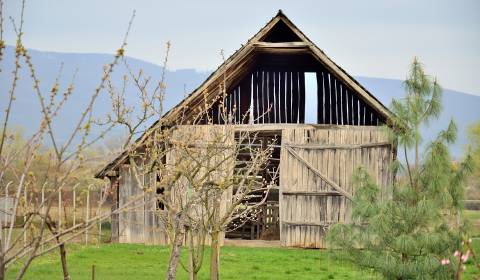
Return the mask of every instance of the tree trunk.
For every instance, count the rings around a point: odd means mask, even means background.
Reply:
[[[4,256],[3,253],[0,257],[0,280],[4,280],[5,278],[5,269]]]
[[[176,224],[174,238],[171,251],[169,263],[167,271],[166,279],[171,280],[176,279],[176,272],[180,257],[181,249],[182,246],[185,233],[183,228],[183,224],[182,224],[178,221],[174,223]],[[179,219],[178,216],[177,219]]]
[[[218,280],[219,278],[219,264],[220,266],[219,260],[220,248],[219,243],[219,239],[220,231],[213,231],[211,235],[211,252],[210,273],[210,279],[213,280]]]
[[[194,247],[193,232],[191,229],[188,233],[189,243],[189,279],[192,280],[196,280],[197,278],[197,269],[195,264],[196,262],[194,254]]]
[[[61,260],[62,268],[63,272],[64,280],[68,280],[70,279],[68,271],[66,256],[66,252],[64,243],[61,243],[59,247]]]

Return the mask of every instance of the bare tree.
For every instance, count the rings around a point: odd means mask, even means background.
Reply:
[[[19,21],[9,18],[16,35],[14,69],[12,73],[7,102],[0,129],[0,183],[1,193],[6,195],[13,194],[13,207],[4,214],[9,220],[2,225],[2,235],[0,239],[0,279],[5,279],[5,270],[14,263],[20,263],[20,269],[15,279],[22,279],[33,260],[45,253],[59,248],[59,252],[65,279],[69,279],[67,266],[65,245],[100,220],[110,216],[110,214],[97,214],[90,219],[74,226],[62,225],[52,219],[51,210],[56,197],[63,187],[71,182],[73,174],[85,166],[87,149],[104,137],[116,124],[111,122],[100,128],[96,135],[92,135],[92,126],[95,125],[93,107],[98,98],[102,93],[114,70],[123,58],[129,31],[134,17],[130,21],[124,40],[110,63],[106,65],[97,87],[93,92],[89,100],[65,141],[61,141],[55,136],[53,125],[64,107],[74,92],[74,78],[64,91],[60,91],[59,82],[62,70],[48,93],[42,90],[35,66],[28,50],[23,44],[23,36],[25,1],[23,1]],[[38,123],[38,129],[24,142],[14,148],[15,136],[10,132],[12,109],[15,104],[18,83],[22,66],[27,69],[30,77],[33,93],[32,98],[36,98],[40,106],[41,116]],[[32,169],[33,164],[41,152],[45,142],[52,147],[44,178],[39,178]],[[7,45],[3,39],[4,22],[3,9],[3,1],[0,1],[0,62]],[[34,201],[34,191],[44,187],[48,182],[49,194],[40,203]],[[16,216],[23,216],[23,222],[19,222]],[[6,181],[8,174],[12,180]]]

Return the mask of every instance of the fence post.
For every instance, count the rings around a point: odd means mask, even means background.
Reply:
[[[102,193],[102,189],[100,189],[99,192],[99,199],[97,209],[97,215],[98,217],[101,217],[102,211],[101,204],[103,200]],[[100,218],[99,221],[99,228],[98,243],[101,244],[102,234],[102,219]]]
[[[95,265],[92,265],[92,280],[95,280],[96,277],[95,272]]]
[[[77,183],[73,188],[73,226],[75,229],[76,223],[76,188],[79,184]]]
[[[42,205],[41,209],[42,215],[43,215],[47,214],[45,212],[45,197],[44,190],[45,192],[46,181],[42,187],[41,194],[41,205]],[[42,252],[44,249],[44,245],[42,241]]]
[[[24,211],[25,211],[23,219],[24,223],[23,228],[23,237],[24,247],[26,247],[27,239],[26,222],[26,216],[27,200],[27,184],[25,184],[24,191]]]
[[[61,231],[61,227],[62,223],[61,224],[62,214],[62,194],[61,194],[62,192],[61,188],[59,188],[58,193],[58,227],[57,227],[59,232]]]
[[[86,213],[85,226],[86,224],[85,233],[85,245],[88,245],[88,224],[89,216],[90,198],[89,200],[90,192],[90,186],[92,185],[89,185],[87,189],[86,207]]]

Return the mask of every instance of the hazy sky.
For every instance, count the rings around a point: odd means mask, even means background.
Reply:
[[[229,56],[259,30],[280,8],[314,42],[345,70],[354,75],[403,79],[409,63],[416,54],[426,66],[427,72],[436,75],[444,87],[480,95],[480,1],[439,1],[402,0],[398,1],[330,1],[244,1],[181,1],[59,0],[31,0],[26,2],[25,45],[30,48],[52,51],[71,52],[91,52],[112,53],[119,47],[131,13],[135,8],[137,13],[127,49],[127,55],[158,64],[162,63],[166,40],[173,42],[169,65],[170,69],[191,68],[202,70],[214,70],[221,61],[218,50],[223,49]],[[20,0],[6,0],[5,7],[7,16],[18,17]],[[8,44],[13,44],[11,31],[7,35]],[[11,23],[7,21],[7,31],[11,29]]]

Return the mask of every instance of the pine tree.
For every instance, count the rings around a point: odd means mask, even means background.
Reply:
[[[393,171],[397,173],[397,179],[394,183],[392,198],[386,201],[379,201],[379,189],[364,168],[360,168],[354,176],[355,192],[352,213],[352,224],[336,224],[330,230],[327,238],[331,246],[344,249],[347,257],[360,266],[373,269],[388,279],[451,279],[455,274],[457,258],[454,257],[454,251],[461,245],[461,215],[463,192],[466,175],[472,170],[471,157],[467,156],[460,164],[454,164],[448,150],[448,145],[455,141],[457,128],[453,121],[427,146],[421,157],[420,149],[422,141],[420,130],[421,125],[426,125],[437,118],[441,112],[441,88],[436,78],[431,78],[425,74],[422,65],[415,57],[405,83],[406,95],[404,99],[393,101],[391,106],[394,118],[388,129],[400,152],[404,153],[405,163],[397,161],[392,165]],[[408,150],[414,150],[414,160],[408,157]]]

